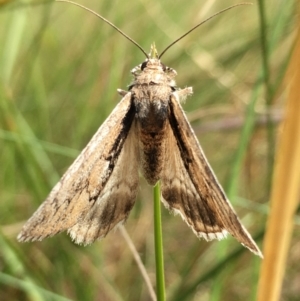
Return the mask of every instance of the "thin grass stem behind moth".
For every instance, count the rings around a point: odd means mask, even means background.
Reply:
[[[146,60],[131,71],[134,78],[127,91],[118,90],[122,99],[75,161],[52,190],[47,198],[23,227],[18,237],[18,241],[30,241],[41,240],[67,230],[71,237],[76,243],[86,245],[104,237],[115,227],[126,220],[135,202],[139,183],[139,169],[150,185],[155,185],[159,180],[161,183],[162,201],[169,210],[180,215],[197,236],[207,240],[222,239],[229,233],[251,251],[262,257],[260,250],[238,218],[213,172],[181,107],[180,102],[192,94],[192,88],[178,89],[175,84],[176,71],[164,65],[160,60],[162,55],[174,44],[206,21],[202,22],[168,46],[159,56],[153,44],[149,55],[135,42],[114,25],[98,14],[93,13],[113,27],[138,47],[146,55]]]

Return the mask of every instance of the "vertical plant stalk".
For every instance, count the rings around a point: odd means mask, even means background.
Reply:
[[[160,190],[160,186],[159,181],[153,189],[154,205],[154,230],[155,250],[156,272],[156,285],[157,297],[157,301],[165,301],[165,289],[164,272],[163,249],[162,233],[161,214]]]
[[[264,243],[264,252],[265,260],[262,262],[257,301],[276,301],[280,300],[281,290],[286,264],[294,223],[293,217],[296,211],[300,195],[300,121],[299,117],[300,107],[300,90],[299,86],[300,78],[300,23],[298,23],[297,41],[295,47],[294,54],[291,61],[287,82],[291,84],[288,96],[286,115],[282,134],[281,134],[279,147],[276,158],[276,163],[271,194],[271,206]]]

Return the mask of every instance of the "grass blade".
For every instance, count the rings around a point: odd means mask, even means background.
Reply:
[[[163,249],[162,233],[161,214],[160,189],[160,185],[158,182],[153,189],[154,199],[154,225],[155,245],[155,249],[156,271],[156,279],[157,301],[165,301],[165,293],[164,272]]]

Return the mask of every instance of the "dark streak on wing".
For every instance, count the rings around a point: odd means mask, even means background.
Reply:
[[[216,233],[220,232],[224,229],[217,220],[216,214],[208,204],[204,194],[205,190],[201,190],[201,193],[196,194],[188,193],[182,189],[181,196],[181,201],[186,215],[189,219],[189,224],[194,227],[195,232],[201,231],[197,227],[197,223],[194,222],[197,221],[202,224],[205,233]],[[191,177],[189,172],[194,161],[193,157],[191,155],[191,145],[189,148],[183,139],[179,130],[178,129],[180,126],[175,116],[170,105],[170,113],[169,120],[177,145],[178,149],[180,153],[180,158],[184,165],[185,170],[188,172],[188,176],[193,182],[189,184],[192,185],[196,188],[196,186]],[[192,133],[188,130],[191,128],[186,128],[186,135],[190,138]],[[188,182],[186,179],[186,185],[189,185]]]
[[[99,195],[95,205],[88,210],[72,228],[67,229],[69,233],[76,243],[83,244],[89,244],[106,236],[108,232],[120,223],[123,223],[127,218],[135,202],[138,186],[138,168],[139,156],[135,122],[133,122],[117,161],[109,180]]]
[[[104,188],[110,177],[115,167],[117,161],[121,152],[126,139],[130,129],[135,116],[135,109],[133,103],[123,119],[122,124],[122,128],[115,140],[115,142],[112,146],[112,148],[107,152],[110,154],[106,159],[109,163],[109,169],[108,167],[109,174],[106,179],[106,180],[103,184],[102,189]],[[97,195],[96,198],[98,197]]]
[[[211,218],[209,210],[206,205],[202,200],[202,196],[196,190],[195,186],[191,180],[187,170],[182,159],[182,155],[180,151],[180,147],[171,127],[170,123],[168,123],[168,129],[166,137],[165,162],[165,166],[161,175],[161,185],[163,201],[167,208],[175,213],[180,213],[185,222],[190,226],[197,235],[209,240],[222,237],[223,228],[222,228]]]
[[[135,114],[135,109],[131,97],[131,93],[127,93],[110,115],[101,126],[85,148],[69,168],[61,179],[52,190],[47,198],[23,227],[18,237],[19,241],[41,240],[70,228],[74,226],[90,209],[95,203],[99,195],[106,185],[113,171],[133,121]]]
[[[197,192],[198,196],[197,212],[186,212],[192,208],[184,206],[186,214],[194,218],[194,214],[199,215],[203,223],[208,226],[211,230],[215,229],[221,231],[225,229],[241,243],[247,247],[256,254],[261,255],[260,251],[245,228],[243,227],[226,197],[214,174],[207,161],[195,135],[181,107],[175,97],[171,95],[170,102],[170,110],[169,121],[180,152],[181,159],[192,183]],[[214,233],[214,231],[207,230],[207,233]]]

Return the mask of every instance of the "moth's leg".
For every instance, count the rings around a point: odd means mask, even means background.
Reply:
[[[122,96],[123,97],[128,93],[130,93],[128,91],[120,89],[117,89],[118,94]]]
[[[187,97],[193,94],[193,90],[192,87],[188,87],[180,90],[175,91],[173,94],[175,96],[176,100],[180,102],[180,103],[185,101]]]

